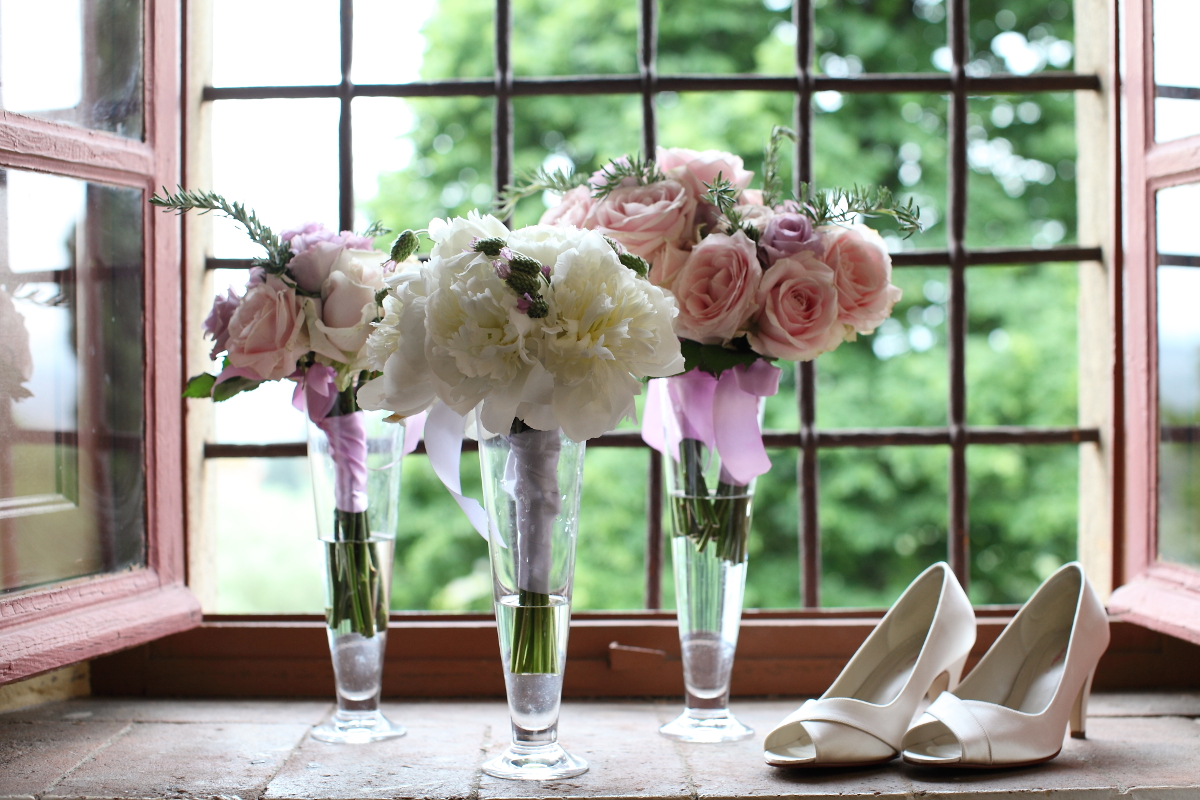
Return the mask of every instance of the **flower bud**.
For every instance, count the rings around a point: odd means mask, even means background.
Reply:
[[[477,252],[483,253],[490,257],[494,258],[501,255],[501,249],[505,247],[506,243],[504,239],[496,237],[485,239],[476,239],[473,243],[473,249]]]
[[[513,272],[528,275],[536,275],[542,270],[542,265],[535,260],[526,256],[519,254],[514,254],[510,260],[510,266]]]
[[[538,319],[548,317],[548,304],[546,300],[539,296],[532,299],[526,314],[531,318]]]
[[[397,237],[392,246],[390,253],[390,259],[398,264],[406,260],[415,252],[419,245],[419,237],[413,230],[405,230]]]
[[[531,275],[523,272],[519,272],[514,268],[506,280],[507,285],[511,288],[519,295],[527,293],[537,293],[538,289],[538,281],[535,275]]]
[[[650,268],[648,263],[642,258],[631,253],[625,253],[617,256],[622,264],[633,271],[640,277],[646,277]]]

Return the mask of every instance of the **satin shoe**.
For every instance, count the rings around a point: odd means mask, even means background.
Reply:
[[[947,564],[938,562],[915,579],[879,623],[827,691],[817,700],[808,700],[765,737],[764,758],[769,765],[781,767],[823,767],[868,765],[889,761],[899,753],[901,741],[924,699],[956,686],[976,636],[975,618],[970,602]]]
[[[1052,759],[1060,752],[1068,724],[1073,737],[1084,738],[1087,706],[1094,670],[1110,639],[1107,614],[1078,562],[1069,563],[1053,574],[1037,590],[958,688],[939,696],[903,738],[903,760],[914,765],[990,768],[1031,765]]]

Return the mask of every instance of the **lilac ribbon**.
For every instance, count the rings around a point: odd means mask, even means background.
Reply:
[[[365,414],[360,411],[354,413],[325,417],[315,423],[328,437],[331,458],[335,466],[334,492],[336,509],[347,512],[362,512],[368,509],[367,478],[367,455],[368,451]]]
[[[741,365],[724,371],[719,379],[696,368],[679,376],[651,381],[643,413],[642,438],[649,446],[679,461],[679,443],[685,438],[696,439],[721,456],[722,479],[736,485],[746,485],[754,478],[769,471],[771,464],[764,447],[758,419],[759,399],[777,393],[781,370],[762,360],[757,360],[748,366]]]
[[[298,370],[288,377],[297,381],[292,400],[293,406],[302,412],[307,412],[311,420],[318,424],[327,417],[338,397],[338,390],[336,384],[336,369],[322,364],[314,363],[305,370]]]

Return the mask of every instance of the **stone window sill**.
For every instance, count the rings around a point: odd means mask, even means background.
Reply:
[[[591,771],[576,779],[540,784],[496,780],[480,773],[480,762],[506,744],[510,732],[503,702],[411,702],[386,704],[387,713],[410,729],[403,739],[362,746],[329,745],[310,739],[308,730],[332,711],[329,703],[306,701],[205,701],[90,698],[55,703],[0,715],[0,798],[219,798],[223,800],[369,798],[485,799],[546,797],[663,798],[795,797],[889,797],[940,796],[998,798],[1030,796],[1097,799],[1123,796],[1162,800],[1200,797],[1200,692],[1094,695],[1086,740],[1067,739],[1060,757],[1039,767],[999,771],[921,771],[898,764],[856,770],[780,771],[761,761],[761,736],[798,703],[787,700],[738,701],[734,711],[759,733],[754,741],[725,745],[684,745],[659,737],[655,728],[677,712],[677,702],[565,702],[560,727],[562,743],[591,762]]]

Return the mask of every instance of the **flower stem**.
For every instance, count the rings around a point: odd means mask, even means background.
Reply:
[[[671,498],[675,534],[687,536],[701,553],[712,543],[718,558],[738,564],[746,558],[751,516],[750,496],[746,486],[720,481],[714,494],[710,494],[703,474],[705,465],[704,443],[695,439],[685,438],[680,442],[682,494]]]

